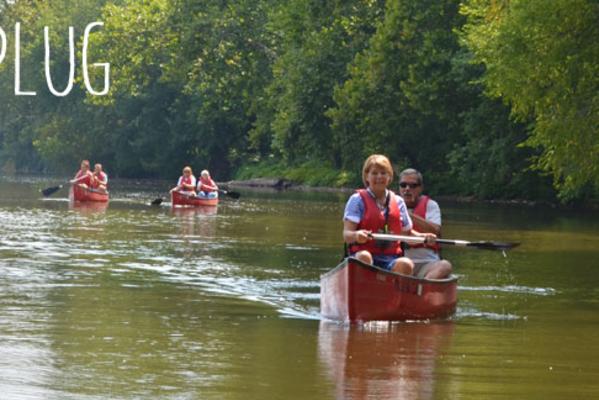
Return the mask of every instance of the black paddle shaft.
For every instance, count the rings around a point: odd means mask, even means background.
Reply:
[[[518,246],[520,244],[516,242],[478,241],[474,242],[463,240],[455,240],[436,238],[436,243],[444,245],[451,245],[461,247],[468,247],[489,250],[508,250]],[[376,240],[397,241],[403,241],[409,243],[423,243],[425,238],[421,237],[407,236],[388,234],[373,233],[369,236]]]
[[[55,186],[51,187],[41,190],[42,195],[45,197],[47,197],[51,195],[60,190],[63,186],[64,185],[57,185],[59,186]]]

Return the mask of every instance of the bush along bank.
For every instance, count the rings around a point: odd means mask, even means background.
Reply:
[[[330,188],[341,188],[354,187],[359,184],[357,176],[346,171],[336,169],[318,162],[310,161],[294,166],[287,165],[281,161],[262,161],[247,164],[238,169],[234,176],[234,181],[239,182],[246,182],[246,186],[264,186],[281,188],[281,189],[293,186],[323,187]]]

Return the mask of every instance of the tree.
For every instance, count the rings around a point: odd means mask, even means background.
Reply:
[[[326,115],[327,110],[334,106],[333,94],[335,86],[343,83],[348,74],[346,66],[357,53],[365,48],[384,9],[381,1],[314,1],[294,0],[282,3],[273,13],[269,25],[269,30],[278,37],[277,45],[278,55],[272,66],[272,79],[266,90],[267,100],[261,104],[255,129],[251,133],[252,140],[267,154],[273,152],[292,164],[315,160],[331,165],[340,166],[337,148],[332,136],[329,119]]]
[[[553,175],[555,185],[563,199],[577,197],[589,185],[599,188],[599,62],[599,3],[591,0],[514,0],[508,1],[470,0],[462,8],[462,13],[469,19],[463,30],[463,38],[470,49],[474,52],[476,61],[484,64],[486,70],[483,80],[489,94],[502,99],[511,106],[513,116],[523,122],[534,122],[527,145],[541,149],[541,154],[536,158],[535,166]]]
[[[460,47],[452,30],[461,24],[461,18],[458,14],[458,2],[453,0],[437,1],[416,1],[388,2],[384,19],[378,26],[368,48],[357,56],[349,66],[350,78],[335,90],[336,107],[327,112],[332,121],[335,140],[341,153],[344,167],[351,170],[359,170],[359,164],[370,153],[383,153],[389,155],[396,164],[405,166],[410,165],[421,169],[435,180],[434,171],[443,171],[446,155],[459,132],[460,122],[457,118],[465,100],[458,97],[456,83],[451,77],[452,59]]]

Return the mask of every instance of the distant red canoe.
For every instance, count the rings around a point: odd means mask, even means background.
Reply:
[[[189,196],[176,191],[171,192],[171,202],[172,206],[214,206],[218,204],[219,198],[212,198],[208,199],[206,198]]]
[[[106,192],[100,192],[100,191],[88,188],[84,188],[78,185],[72,185],[70,189],[69,196],[69,200],[77,202],[109,202],[109,194]]]
[[[384,321],[438,319],[449,317],[455,312],[457,301],[457,277],[453,276],[442,280],[428,280],[399,274],[387,271],[371,265],[365,264],[353,258],[348,258],[332,270],[321,276],[321,313],[324,318],[342,321]]]

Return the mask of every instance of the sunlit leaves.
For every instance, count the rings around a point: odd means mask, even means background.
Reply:
[[[456,97],[455,83],[451,75],[451,61],[459,46],[452,29],[460,23],[457,13],[457,1],[415,1],[411,2],[388,2],[384,20],[378,24],[376,32],[372,37],[368,48],[357,56],[349,66],[350,77],[335,92],[336,107],[330,110],[328,114],[332,119],[335,138],[340,144],[345,166],[357,169],[361,160],[371,153],[384,153],[400,164],[407,163],[425,170],[434,169],[443,162],[449,144],[457,132],[456,110],[461,103]]]
[[[534,120],[534,129],[527,143],[543,150],[535,165],[552,173],[557,187],[565,198],[576,196],[587,184],[599,186],[599,2],[583,0],[521,0],[500,2],[476,0],[468,2],[462,9],[469,21],[464,30],[464,38],[469,47],[475,52],[477,60],[486,66],[485,81],[490,94],[500,97],[511,105],[514,116],[522,120]]]

